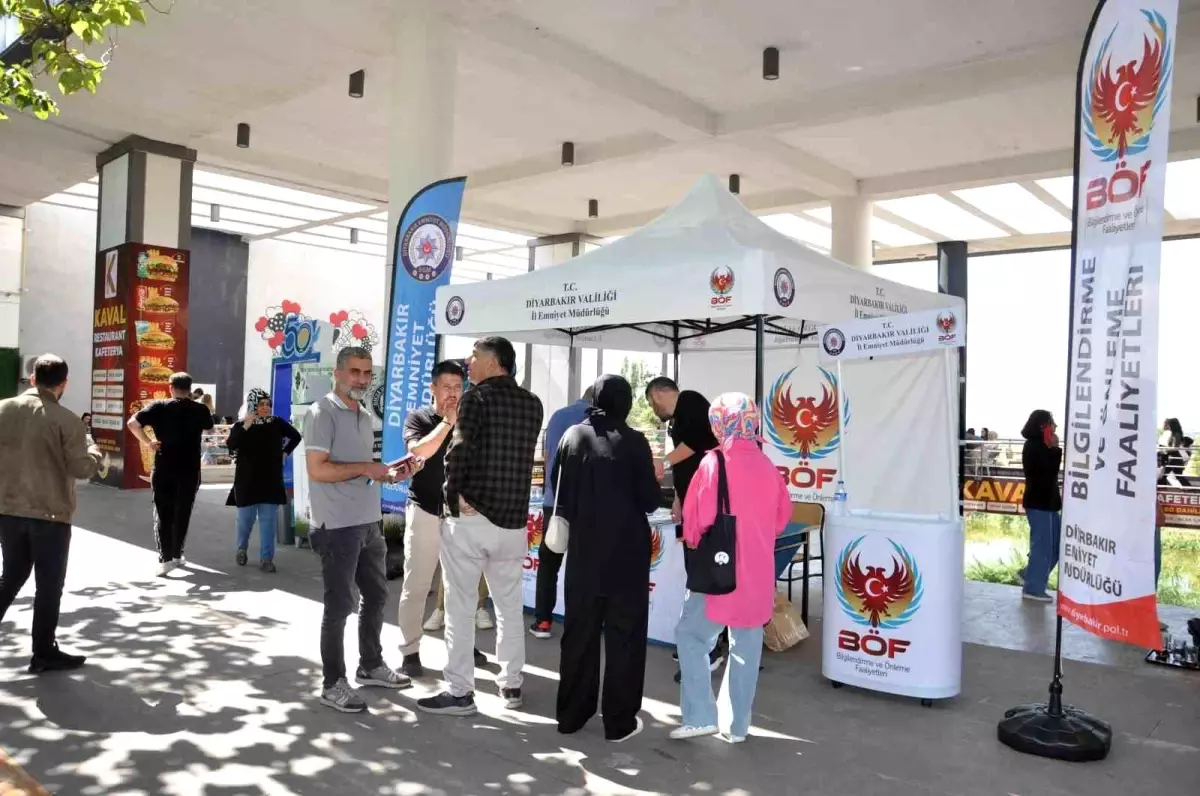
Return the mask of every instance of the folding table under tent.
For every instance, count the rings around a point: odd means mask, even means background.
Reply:
[[[784,413],[804,410],[795,395],[815,397],[815,407],[832,389],[836,406],[842,391],[816,365],[814,343],[817,325],[853,319],[948,308],[965,320],[962,299],[901,285],[840,263],[778,232],[750,213],[714,175],[704,176],[677,206],[628,236],[563,263],[503,280],[443,286],[437,289],[435,323],[438,334],[477,337],[501,334],[514,342],[669,353],[684,357],[683,387],[699,389],[710,397],[729,389],[752,393],[763,411],[765,432],[771,439],[773,407],[762,400],[770,386],[773,400],[788,392]],[[843,420],[875,404],[884,423],[898,406],[900,431],[922,432],[920,401],[946,400],[941,359],[912,372],[904,371],[906,357],[896,357],[890,369],[876,365],[870,387],[844,408]],[[810,466],[837,446],[839,429],[822,428],[817,440],[776,439],[772,458],[780,465]],[[909,447],[900,436],[878,453],[890,465],[926,466],[928,457],[945,457],[945,439],[939,433],[937,441]],[[885,501],[887,509],[925,511],[934,501],[911,501],[902,483],[884,491],[897,499]],[[792,479],[793,498],[816,500],[833,492],[822,475],[815,491],[805,492],[806,474]],[[773,362],[792,367],[775,380],[764,383]],[[813,365],[795,373],[801,350],[808,349]],[[878,491],[883,477],[867,477],[861,485]],[[694,372],[686,366],[693,355],[705,364]],[[796,379],[816,375],[812,389]],[[937,494],[936,511],[944,508],[944,490]],[[855,378],[853,365],[847,365],[847,382]]]

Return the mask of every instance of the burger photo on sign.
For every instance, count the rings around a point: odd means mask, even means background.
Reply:
[[[179,267],[174,257],[154,249],[150,249],[138,254],[137,274],[139,278],[172,283],[178,280]]]
[[[138,330],[137,341],[140,349],[152,351],[169,351],[173,349],[176,343],[172,336],[162,331],[158,324],[154,323],[137,322]]]
[[[178,313],[180,307],[178,302],[172,298],[160,295],[156,288],[139,288],[138,299],[138,309],[147,314],[172,316]]]

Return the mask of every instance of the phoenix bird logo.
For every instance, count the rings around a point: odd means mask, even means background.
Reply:
[[[947,311],[938,315],[936,321],[938,326],[943,334],[949,334],[955,329],[957,322],[955,315],[951,312]]]
[[[859,537],[847,545],[839,556],[837,565],[838,577],[837,596],[842,609],[855,623],[878,629],[895,629],[910,621],[919,608],[923,593],[923,578],[913,558],[904,547],[889,539],[893,551],[889,573],[887,566],[862,565],[858,548],[866,537]]]
[[[650,539],[651,543],[650,550],[650,568],[652,572],[662,562],[665,552],[665,547],[662,528],[658,526],[652,526]]]
[[[1140,154],[1147,148],[1155,117],[1166,101],[1168,92],[1161,91],[1164,85],[1168,85],[1173,67],[1173,53],[1169,41],[1166,19],[1156,11],[1141,10],[1153,36],[1143,35],[1143,47],[1140,59],[1129,60],[1114,67],[1111,47],[1117,28],[1113,29],[1103,41],[1090,70],[1090,87],[1084,91],[1082,110],[1085,133],[1094,155],[1106,162],[1121,160],[1128,155]]]
[[[531,515],[527,521],[527,548],[529,552],[538,552],[544,538],[544,521],[542,513],[538,513],[536,517]]]
[[[823,381],[820,398],[806,395],[793,399],[791,378],[796,369],[792,368],[781,375],[772,387],[770,395],[770,409],[766,425],[768,437],[780,452],[792,458],[800,460],[818,460],[831,455],[840,443],[841,428],[850,420],[849,402],[840,393],[839,385],[834,374],[823,368],[819,368]]]
[[[727,266],[720,266],[713,271],[710,278],[710,283],[712,291],[718,295],[726,295],[732,290],[734,283],[734,274],[731,268]]]

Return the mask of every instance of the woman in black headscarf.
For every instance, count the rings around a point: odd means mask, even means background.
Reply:
[[[247,395],[244,420],[233,425],[226,443],[227,449],[236,457],[234,483],[227,500],[227,505],[238,507],[236,563],[243,566],[248,562],[247,550],[254,523],[258,519],[260,539],[259,566],[265,572],[274,572],[275,530],[279,506],[287,503],[283,467],[284,460],[301,442],[302,436],[290,423],[272,414],[272,399],[265,390],[254,388]]]
[[[557,483],[556,510],[570,525],[565,581],[565,625],[561,645],[560,681],[557,699],[558,731],[567,734],[579,731],[596,712],[600,684],[601,636],[605,644],[605,672],[601,705],[606,739],[619,742],[638,734],[644,725],[637,715],[642,701],[647,642],[651,531],[646,515],[657,508],[661,497],[648,440],[625,423],[634,401],[630,384],[621,376],[605,375],[595,383],[595,398],[584,422],[568,430],[559,445],[551,478]]]

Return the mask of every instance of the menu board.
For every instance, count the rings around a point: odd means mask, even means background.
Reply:
[[[126,427],[127,419],[152,401],[170,398],[169,381],[172,373],[186,369],[187,333],[188,252],[175,249],[129,243],[98,253],[93,331],[92,392],[93,437],[107,458],[95,480],[125,489],[147,487],[153,463],[153,451],[136,440]]]

